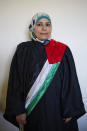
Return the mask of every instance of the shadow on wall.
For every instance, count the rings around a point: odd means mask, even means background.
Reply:
[[[29,30],[26,30],[25,33],[26,39],[27,41],[32,40],[31,34]]]
[[[1,112],[4,113],[6,105],[6,101],[7,91],[8,83],[8,79],[7,77],[4,81],[3,85],[2,86],[1,99],[0,104],[1,102]]]
[[[15,49],[13,49],[12,54],[8,56],[10,57],[7,59],[5,69],[4,68],[5,71],[3,75],[4,76],[3,79],[2,84],[2,88],[0,93],[1,97],[0,102],[0,109],[2,113],[4,113],[6,105],[6,100],[7,92],[8,84],[9,72],[12,58],[15,51]]]

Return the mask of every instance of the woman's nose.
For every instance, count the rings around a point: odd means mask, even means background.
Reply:
[[[43,25],[42,28],[44,30],[46,30],[46,25]]]

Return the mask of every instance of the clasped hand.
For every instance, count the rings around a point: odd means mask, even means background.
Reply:
[[[27,123],[26,118],[26,113],[22,113],[24,114],[21,114],[17,116],[16,115],[16,120],[19,124],[23,124],[23,125]],[[69,122],[72,118],[70,117],[68,118],[63,119],[65,123]]]
[[[22,125],[26,124],[27,120],[26,122],[26,113],[24,113],[16,116],[16,121],[20,124],[24,124]]]

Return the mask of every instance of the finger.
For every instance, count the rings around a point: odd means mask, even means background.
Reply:
[[[22,119],[21,122],[21,124],[26,124],[27,120],[26,122],[26,119]]]
[[[16,121],[20,124],[26,124],[26,120],[24,119],[20,119]]]
[[[65,123],[69,122],[71,120],[71,116],[70,118],[66,118],[65,121]]]

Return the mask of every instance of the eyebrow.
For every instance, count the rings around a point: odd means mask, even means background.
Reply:
[[[37,22],[37,24],[40,23],[52,23],[50,22]]]

